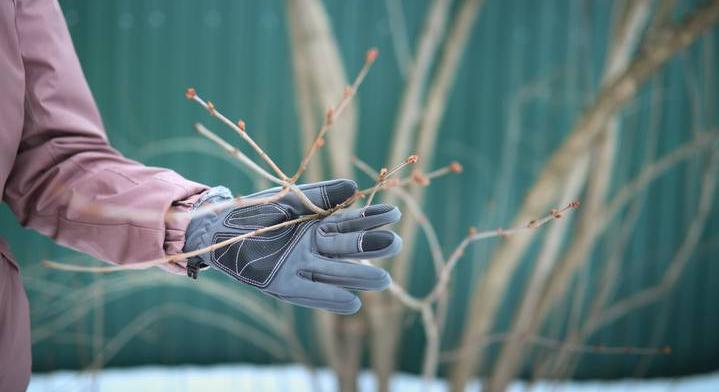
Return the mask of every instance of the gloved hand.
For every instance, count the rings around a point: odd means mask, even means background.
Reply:
[[[320,220],[303,222],[244,239],[230,245],[188,260],[188,275],[196,277],[197,269],[210,266],[242,282],[256,287],[264,293],[293,304],[344,314],[354,314],[361,306],[360,299],[348,290],[383,290],[391,283],[391,277],[382,269],[347,261],[342,259],[369,259],[393,256],[398,253],[402,245],[401,239],[392,231],[374,229],[398,221],[401,214],[397,208],[386,204],[377,204],[366,208],[342,210]],[[289,193],[278,201],[268,204],[226,209],[201,215],[192,219],[187,230],[184,252],[196,250],[239,235],[313,213],[303,205],[295,194]],[[300,186],[301,190],[314,204],[324,209],[333,207],[349,198],[358,188],[351,180],[334,180]],[[206,192],[197,203],[196,207],[227,200],[232,197],[227,188],[217,187]],[[244,197],[248,199],[270,196],[280,191],[279,187]]]

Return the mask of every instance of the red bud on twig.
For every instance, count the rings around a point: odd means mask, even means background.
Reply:
[[[454,173],[460,173],[463,171],[463,167],[459,162],[455,161],[449,165],[449,167],[450,171]]]
[[[331,126],[333,122],[334,118],[334,108],[331,106],[326,110],[325,115],[325,122],[327,126]]]
[[[196,90],[193,88],[188,88],[185,93],[185,97],[188,99],[193,99],[196,95]]]
[[[395,178],[389,178],[385,183],[385,188],[389,188],[398,186],[400,182],[399,179]]]
[[[430,180],[419,170],[414,169],[411,176],[413,181],[419,185],[423,186],[427,186],[430,184]]]
[[[379,53],[378,49],[374,48],[370,48],[366,53],[365,62],[368,64],[372,64],[377,58],[379,54]]]

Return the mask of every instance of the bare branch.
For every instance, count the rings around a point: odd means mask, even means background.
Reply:
[[[216,134],[212,132],[200,123],[195,124],[196,131],[218,145],[230,155],[237,159],[254,171],[270,181],[280,185],[284,184],[283,180],[272,175],[260,167],[242,152]]]
[[[357,90],[363,81],[370,68],[378,56],[378,50],[373,48],[366,53],[364,64],[351,86],[346,88],[340,101],[333,107],[328,108],[325,114],[325,118],[323,123],[308,151],[303,158],[298,169],[289,181],[293,183],[297,181],[307,168],[307,166],[314,155],[319,148],[324,145],[324,139],[325,135],[332,127],[334,123],[355,95]]]
[[[600,90],[592,104],[586,109],[565,141],[555,152],[545,166],[538,179],[528,192],[516,220],[521,222],[543,211],[555,201],[561,188],[559,184],[574,165],[577,157],[584,155],[598,134],[602,132],[609,118],[634,96],[638,88],[676,53],[694,42],[698,36],[714,25],[719,17],[719,1],[708,1],[695,10],[679,24],[667,29],[667,38],[654,43],[648,43],[622,74]],[[518,237],[503,244],[495,253],[481,283],[474,290],[468,314],[494,315],[506,286],[501,282],[506,282],[515,270],[531,241],[529,237]],[[490,326],[490,317],[469,318],[462,340],[466,342],[473,341],[475,336],[486,334]],[[453,385],[459,389],[469,377],[474,369],[477,362],[475,358],[458,364],[453,374]]]
[[[588,325],[586,329],[592,331],[617,319],[634,309],[644,306],[657,300],[672,288],[681,275],[685,267],[689,261],[705,227],[706,221],[713,207],[714,196],[717,182],[717,175],[719,167],[719,150],[714,150],[707,164],[702,181],[702,188],[696,214],[689,227],[681,244],[664,274],[660,283],[630,296],[610,306],[599,319]]]
[[[244,121],[240,120],[236,123],[232,122],[219,111],[217,109],[213,103],[204,101],[196,92],[194,88],[189,88],[186,92],[186,97],[198,103],[208,111],[210,115],[217,118],[241,136],[272,169],[281,180],[286,181],[287,177],[284,173],[262,148],[253,140],[245,130],[246,126]]]

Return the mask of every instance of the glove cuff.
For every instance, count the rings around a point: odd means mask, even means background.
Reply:
[[[223,186],[215,186],[202,193],[197,201],[192,205],[192,210],[195,210],[200,207],[207,202],[211,203],[215,203],[221,201],[232,199],[233,195],[231,191],[227,188]]]
[[[185,252],[200,248],[209,244],[208,221],[214,217],[216,213],[209,213],[196,217],[191,220],[186,231]],[[216,186],[202,193],[189,210],[192,212],[206,204],[211,204],[233,199],[233,195],[229,189],[223,186]],[[188,258],[186,270],[189,277],[196,279],[199,271],[209,268],[203,257],[199,256]]]

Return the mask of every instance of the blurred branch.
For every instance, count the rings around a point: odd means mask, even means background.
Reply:
[[[403,93],[394,129],[391,151],[387,162],[396,162],[403,157],[408,155],[413,148],[412,138],[413,133],[422,111],[422,98],[436,53],[444,35],[451,4],[451,0],[433,0],[427,12],[416,52],[416,57],[409,72]]]
[[[535,334],[549,311],[542,304],[555,302],[566,289],[570,281],[566,277],[572,274],[589,255],[598,234],[594,223],[603,212],[604,201],[609,185],[615,158],[616,141],[619,130],[619,119],[615,113],[608,120],[605,132],[598,136],[593,147],[593,154],[588,157],[578,158],[572,173],[582,170],[582,174],[572,177],[574,181],[569,182],[568,188],[577,193],[581,192],[584,183],[588,182],[583,211],[578,220],[578,228],[571,244],[561,260],[554,264],[561,244],[562,233],[558,233],[557,237],[547,236],[544,244],[550,248],[546,259],[540,258],[524,297],[526,301],[516,314],[516,320],[511,332],[522,335]],[[616,25],[609,49],[603,79],[604,84],[609,83],[626,69],[631,59],[631,54],[636,47],[649,15],[651,4],[649,0],[642,0],[616,4],[625,5],[619,21]],[[519,369],[522,363],[524,342],[518,339],[509,342],[504,346],[490,381],[489,390],[504,390]],[[547,296],[543,293],[549,288],[555,296]],[[537,269],[543,273],[537,274]]]
[[[473,228],[470,229],[468,234],[441,265],[437,275],[437,279],[429,294],[422,298],[418,298],[413,296],[397,282],[393,281],[389,286],[389,290],[399,302],[408,308],[419,312],[422,318],[422,322],[425,333],[426,341],[422,375],[425,380],[429,380],[436,374],[439,363],[439,353],[440,349],[439,336],[439,329],[440,321],[436,316],[433,308],[435,304],[444,300],[451,276],[454,269],[470,244],[477,241],[498,237],[507,237],[535,230],[553,220],[562,218],[564,213],[579,206],[578,202],[574,201],[568,203],[566,207],[559,209],[554,209],[547,215],[541,218],[532,220],[525,224],[511,229],[499,229],[480,232]],[[382,169],[379,173],[360,159],[355,158],[355,165],[371,177],[376,177],[376,183],[381,185],[385,175],[393,173],[397,171]],[[445,172],[458,171],[457,162],[447,166],[455,170],[444,171],[440,169],[434,172]],[[363,259],[362,264],[373,265],[368,261]]]
[[[667,292],[672,289],[690,260],[694,250],[698,243],[705,226],[708,217],[713,207],[716,185],[719,175],[719,150],[715,148],[710,156],[705,169],[702,181],[702,187],[696,214],[690,224],[682,243],[673,257],[661,280],[658,284],[630,296],[608,307],[598,319],[587,325],[585,329],[593,332],[602,326],[612,322],[635,309],[653,302],[662,297]]]
[[[348,80],[328,15],[321,1],[315,0],[304,1],[287,0],[287,15],[292,53],[294,78],[297,95],[298,113],[302,127],[305,143],[305,151],[313,146],[313,130],[318,128],[318,115],[325,113],[326,108],[331,106],[338,96],[348,84]],[[337,136],[328,140],[332,175],[336,177],[347,177],[351,175],[351,158],[356,139],[357,107],[356,103],[348,101],[345,115],[340,119],[339,114],[343,109],[335,107],[336,121],[334,133]],[[315,164],[310,177],[313,182],[321,179],[321,166]],[[357,86],[353,86],[353,94]]]
[[[533,317],[547,281],[551,278],[551,272],[561,248],[563,240],[570,225],[570,221],[565,221],[551,227],[546,235],[528,284],[522,296],[522,301],[515,314],[510,334],[517,338],[507,340],[501,351],[497,367],[490,382],[499,383],[506,383],[513,376],[524,357],[523,353],[524,347],[529,341],[525,339],[531,337],[534,332]],[[584,185],[589,165],[589,159],[585,158],[573,170],[567,182],[565,193],[563,197],[563,202],[568,202],[579,195]],[[493,389],[500,390],[507,385],[492,385]]]
[[[385,5],[388,15],[388,23],[393,44],[394,51],[398,64],[399,70],[403,77],[407,76],[413,66],[413,61],[409,41],[407,34],[407,29],[404,12],[400,0],[385,0]]]
[[[63,293],[60,297],[61,301],[43,301],[52,305],[44,308],[38,308],[37,313],[33,312],[33,320],[41,319],[36,322],[31,335],[33,344],[54,336],[61,330],[68,325],[79,320],[98,306],[113,300],[138,292],[141,288],[154,288],[160,285],[185,288],[187,285],[185,280],[160,271],[143,274],[134,274],[130,276],[120,275],[116,277],[99,280],[79,289],[75,289],[68,293]],[[223,303],[232,309],[252,319],[257,320],[265,324],[267,329],[277,336],[282,336],[284,332],[283,327],[286,323],[262,299],[255,297],[238,300],[238,293],[236,288],[223,285],[213,280],[207,280],[201,285],[193,285],[193,289],[205,294],[207,298],[212,298]],[[86,300],[94,295],[98,287],[102,287],[104,302],[99,304]]]
[[[420,105],[421,88],[417,85],[417,97],[410,97],[414,101],[406,102],[404,96],[401,106],[399,119],[395,131],[390,157],[394,157],[411,146],[413,128],[418,120],[420,128],[417,136],[417,154],[422,157],[424,164],[428,166],[432,163],[439,126],[445,111],[449,94],[457,74],[460,63],[483,4],[483,0],[463,0],[459,6],[451,28],[445,41],[442,55],[439,60],[429,89],[424,107]],[[390,374],[393,370],[393,364],[386,363],[386,358],[393,358],[398,343],[400,322],[393,320],[389,329],[379,324],[374,327],[379,332],[373,335],[377,338],[373,342],[373,354],[378,363],[375,367],[380,381],[380,389],[385,389]],[[413,254],[416,225],[411,217],[400,222],[399,234],[404,240],[407,251],[397,257],[392,264],[392,277],[401,284],[407,283],[408,263]],[[409,193],[417,200],[420,206],[423,202],[423,188],[417,188]],[[412,72],[418,71],[423,53],[421,46]],[[443,11],[437,11],[432,7],[427,18],[433,18],[435,13],[445,15],[448,11],[445,4]],[[412,88],[411,77],[407,88]],[[374,320],[380,320],[384,317],[375,316]],[[384,308],[392,310],[392,304]],[[426,34],[430,34],[429,29],[425,29]],[[390,317],[400,317],[400,313]],[[435,367],[430,376],[434,376]],[[424,366],[425,371],[430,367]]]
[[[592,320],[602,310],[614,289],[618,280],[621,260],[637,223],[645,201],[646,189],[635,199],[630,206],[626,215],[618,225],[618,229],[612,231],[614,237],[607,247],[609,255],[605,263],[599,285],[598,292],[594,297],[586,320]],[[655,158],[658,138],[659,118],[661,113],[662,104],[661,100],[662,94],[657,78],[652,84],[652,109],[649,127],[649,134],[647,138],[647,146],[642,166],[649,166]],[[534,377],[546,378],[553,374],[558,375],[552,372],[564,371],[565,376],[571,374],[569,368],[575,366],[569,362],[574,353],[566,349],[562,349],[550,360],[544,361],[537,369]],[[586,338],[580,334],[579,328],[571,328],[567,341],[571,344],[578,344]]]
[[[684,160],[694,157],[698,150],[709,148],[713,148],[714,143],[719,139],[719,133],[701,133],[693,140],[679,147],[657,161],[644,167],[636,179],[627,182],[602,210],[598,211],[591,223],[592,230],[595,237],[604,232],[611,221],[628,202],[633,198],[653,180],[670,168]],[[572,268],[562,268],[555,271],[552,281],[548,286],[539,307],[538,314],[548,314],[550,308],[556,300],[562,296],[568,285],[572,274],[576,265],[572,264]],[[591,239],[578,236],[573,243],[574,244],[581,240],[587,242],[579,245],[586,247]],[[566,259],[574,263],[584,256],[577,254],[572,255],[572,259]]]
[[[500,333],[482,336],[474,345],[466,346],[452,351],[442,352],[440,358],[441,362],[455,362],[476,354],[478,352],[493,344],[520,339],[525,340],[531,345],[555,350],[567,350],[573,353],[585,353],[615,355],[647,355],[652,356],[672,353],[670,347],[662,347],[658,348],[650,347],[612,346],[599,344],[593,345],[577,344],[573,344],[560,340],[538,335],[532,336],[519,336],[509,333]]]
[[[102,367],[109,361],[128,343],[138,334],[144,331],[159,320],[171,317],[180,317],[215,328],[221,329],[228,333],[245,339],[259,349],[278,359],[283,359],[287,357],[286,347],[253,327],[223,314],[178,303],[170,303],[156,306],[145,311],[125,326],[121,331],[111,338],[100,352],[96,354],[95,358],[88,368],[97,369]]]
[[[537,180],[526,195],[523,205],[516,217],[516,221],[525,221],[530,217],[547,208],[555,200],[562,187],[558,185],[564,180],[567,172],[576,165],[576,158],[584,155],[596,138],[606,127],[607,122],[627,101],[633,97],[640,86],[675,54],[695,41],[699,35],[715,24],[719,16],[719,0],[712,0],[697,8],[680,23],[666,28],[668,38],[659,42],[650,42],[646,44],[640,54],[627,66],[626,70],[616,77],[598,92],[594,101],[584,112],[563,144],[554,152]],[[473,293],[464,334],[461,340],[466,344],[487,333],[492,326],[499,302],[502,298],[508,282],[531,241],[530,236],[520,236],[507,241],[496,251],[482,280]],[[453,372],[452,382],[454,389],[461,389],[476,367],[479,358],[474,357],[457,364]]]

